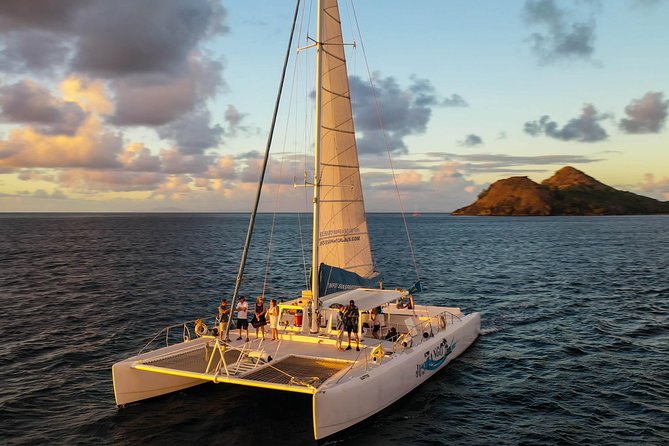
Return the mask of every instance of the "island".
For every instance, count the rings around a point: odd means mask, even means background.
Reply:
[[[505,216],[547,216],[570,215],[626,215],[669,214],[669,203],[613,188],[600,182],[577,169],[567,166],[557,171],[554,175],[539,184],[524,176],[513,177],[497,181],[481,193],[473,204],[454,211],[452,215]]]

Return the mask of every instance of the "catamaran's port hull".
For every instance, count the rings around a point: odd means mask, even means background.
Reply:
[[[480,313],[472,313],[450,328],[407,350],[403,354],[395,356],[378,366],[371,366],[368,372],[351,378],[347,381],[325,385],[314,395],[313,402],[314,432],[315,438],[319,440],[334,434],[356,424],[387,407],[427,380],[468,348],[478,338],[480,331]],[[452,351],[448,353],[448,346],[454,346]],[[440,362],[443,353],[447,356]]]
[[[186,343],[182,343],[163,348],[130,358],[113,365],[112,374],[116,404],[119,406],[167,394],[205,383],[209,381],[191,377],[163,374],[140,370],[134,368],[138,360],[143,360],[153,357],[167,355],[181,351],[186,348],[199,349],[203,348],[204,339],[197,339]]]

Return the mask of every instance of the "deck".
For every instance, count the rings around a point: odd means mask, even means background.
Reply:
[[[156,373],[194,378],[216,382],[230,383],[304,393],[314,393],[321,384],[342,370],[351,366],[364,351],[364,343],[361,353],[354,350],[342,352],[336,349],[330,339],[320,339],[314,342],[312,337],[310,342],[263,342],[256,340],[246,344],[238,343],[225,347],[214,339],[191,346],[187,345],[181,350],[136,361],[133,368]],[[276,355],[276,360],[268,360],[271,355]],[[220,361],[222,352],[224,361]]]

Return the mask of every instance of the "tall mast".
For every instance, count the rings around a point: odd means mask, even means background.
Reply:
[[[312,246],[312,281],[311,285],[312,295],[312,309],[311,326],[310,331],[313,333],[318,332],[319,328],[318,320],[319,310],[319,267],[318,263],[319,255],[319,208],[320,186],[320,162],[321,140],[321,115],[322,97],[321,93],[322,83],[322,27],[321,29],[322,7],[321,0],[318,0],[316,52],[316,127],[314,161],[314,173],[313,186],[314,190],[313,205],[313,223]]]

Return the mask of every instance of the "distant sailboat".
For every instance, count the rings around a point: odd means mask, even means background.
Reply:
[[[167,341],[176,330],[183,335],[182,341],[155,350],[144,352],[115,364],[112,369],[116,403],[120,406],[208,382],[236,384],[312,395],[314,438],[322,439],[360,422],[390,405],[422,383],[467,349],[478,337],[480,330],[480,313],[464,315],[459,308],[415,305],[411,294],[421,291],[420,281],[411,290],[382,290],[375,272],[366,220],[339,11],[336,0],[320,0],[318,8],[317,68],[316,125],[312,270],[311,289],[302,291],[301,296],[279,305],[279,341],[226,341],[227,333],[214,336],[200,323],[196,329],[192,322],[166,329],[162,334]],[[352,300],[356,307],[348,312],[348,319],[364,342],[360,344],[360,351],[338,349],[340,308],[347,306]],[[243,274],[245,250],[233,297],[234,303]],[[252,232],[255,211],[252,215],[247,246]]]

